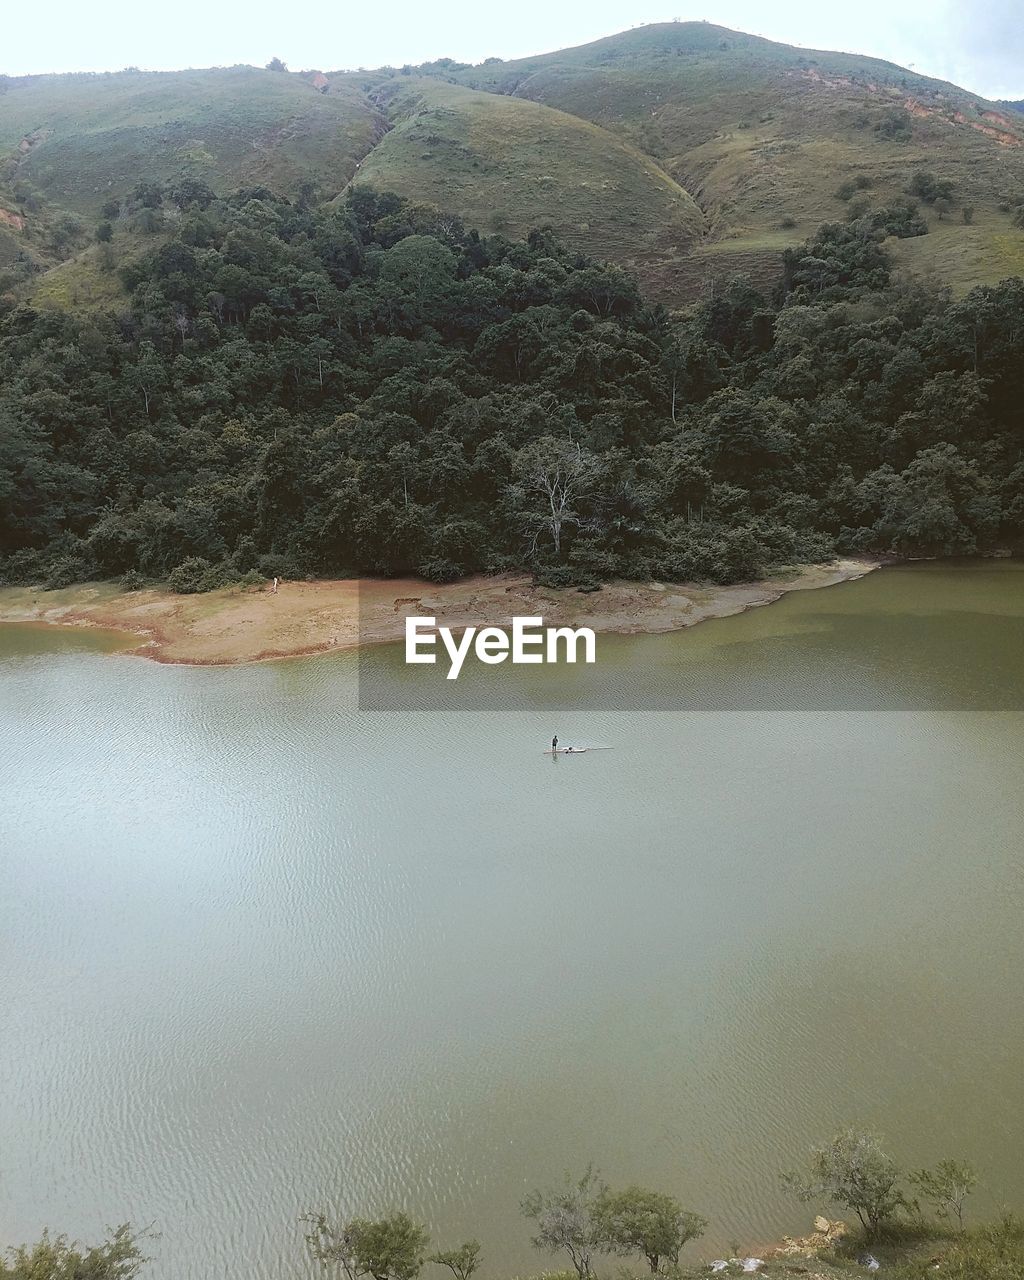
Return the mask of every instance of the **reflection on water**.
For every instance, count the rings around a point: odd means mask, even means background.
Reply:
[[[988,1204],[1024,1204],[1017,1138],[1024,1116],[1018,1076],[1024,1045],[1024,948],[1023,567],[1002,563],[889,570],[674,636],[599,640],[600,688],[534,667],[485,703],[471,679],[437,697],[410,681],[394,648],[370,655],[375,681],[435,709],[386,714],[356,710],[358,660],[348,655],[228,670],[165,667],[0,630],[0,898],[6,907],[0,954],[5,1049],[0,1056],[0,1238],[34,1237],[45,1223],[85,1237],[123,1217],[160,1226],[155,1280],[255,1280],[306,1275],[296,1217],[308,1205],[372,1214],[401,1206],[427,1220],[441,1244],[479,1235],[490,1276],[541,1269],[516,1208],[523,1191],[593,1159],[611,1181],[646,1180],[712,1218],[711,1244],[762,1241],[804,1225],[808,1213],[779,1190],[776,1172],[845,1120],[876,1124],[911,1164],[962,1154],[984,1169]],[[554,761],[540,754],[554,732],[615,749]],[[691,709],[634,710],[684,688]]]

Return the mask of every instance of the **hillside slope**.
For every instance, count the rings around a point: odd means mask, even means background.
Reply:
[[[94,218],[106,200],[124,197],[138,181],[166,182],[189,176],[202,179],[219,192],[258,182],[288,194],[307,178],[320,178],[331,195],[348,181],[359,159],[372,147],[383,129],[379,114],[357,87],[341,84],[325,95],[300,76],[241,67],[169,73],[122,72],[110,75],[37,76],[11,80],[0,101],[0,152],[8,156],[1,179],[8,188],[19,186],[63,208]]]
[[[355,180],[457,213],[483,231],[518,237],[547,222],[566,243],[635,271],[649,295],[681,308],[738,273],[769,289],[778,279],[781,252],[808,239],[819,225],[904,198],[911,181],[929,172],[946,185],[950,197],[922,204],[929,234],[889,243],[904,275],[946,282],[957,292],[1024,272],[1024,231],[1015,215],[1024,198],[1024,114],[876,59],[793,48],[705,23],[680,22],[645,26],[576,48],[510,62],[493,59],[473,68],[442,61],[421,67],[314,76],[236,67],[193,72],[11,77],[0,81],[0,291],[54,306],[97,307],[123,298],[115,267],[141,255],[172,230],[177,211],[168,203],[145,226],[127,197],[139,181],[167,186],[194,177],[219,192],[260,184],[286,195],[331,200]],[[104,206],[121,203],[109,250],[92,242]]]
[[[620,137],[579,118],[528,101],[478,92],[435,79],[400,79],[386,86],[380,96],[395,124],[360,167],[358,181],[463,214],[468,225],[522,239],[532,227],[549,223],[566,244],[637,271],[651,290],[662,294],[689,248],[704,234],[703,216],[691,196],[648,157]]]
[[[649,154],[700,201],[708,220],[709,238],[690,259],[690,288],[698,288],[702,279],[744,270],[766,279],[776,272],[779,249],[806,238],[822,221],[843,219],[849,206],[835,194],[845,181],[858,178],[865,186],[859,198],[880,204],[904,192],[913,173],[925,168],[953,182],[953,210],[943,219],[929,213],[932,235],[900,245],[900,256],[914,273],[935,275],[961,289],[1024,271],[1024,233],[1013,227],[1007,207],[1024,196],[1024,120],[959,88],[868,57],[798,49],[704,23],[652,24],[574,49],[506,63],[494,62],[453,72],[456,79],[479,89],[545,103],[615,131]],[[963,206],[973,210],[971,226],[963,224]]]
[[[125,297],[113,265],[124,265],[157,245],[173,223],[175,210],[165,207],[143,232],[128,197],[139,182],[169,187],[186,178],[200,180],[219,194],[257,184],[291,196],[309,184],[321,198],[331,198],[351,179],[360,160],[388,128],[387,120],[357,84],[343,78],[320,88],[307,76],[238,67],[168,73],[129,71],[102,75],[48,75],[5,79],[0,94],[0,295],[12,291],[45,305],[87,308],[112,305]],[[113,216],[113,253],[105,268],[92,237],[105,209],[120,204],[121,217]]]

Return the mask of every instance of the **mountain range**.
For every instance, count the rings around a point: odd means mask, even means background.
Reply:
[[[782,250],[807,240],[819,225],[916,193],[929,233],[891,243],[900,275],[948,284],[955,293],[1024,272],[1024,233],[1017,215],[1024,198],[1024,114],[954,86],[872,58],[794,48],[699,21],[645,25],[577,48],[511,61],[493,58],[473,67],[445,59],[415,67],[333,72],[251,68],[2,77],[0,81],[0,293],[78,309],[117,302],[122,286],[111,264],[131,261],[167,232],[172,209],[140,226],[128,197],[141,184],[199,180],[218,193],[258,185],[309,203],[338,200],[353,182],[386,189],[461,217],[467,225],[516,239],[547,223],[565,243],[632,271],[652,298],[682,308],[736,274],[768,287],[777,279]],[[96,226],[107,219],[112,229],[109,248],[95,242]]]

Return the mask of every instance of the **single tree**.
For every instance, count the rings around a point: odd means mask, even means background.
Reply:
[[[806,1202],[825,1197],[853,1211],[869,1237],[875,1237],[894,1217],[905,1201],[898,1185],[901,1172],[893,1159],[883,1151],[879,1140],[874,1134],[850,1128],[834,1137],[831,1141],[811,1152],[809,1177],[794,1173],[783,1174],[783,1181]]]
[[[306,1227],[305,1239],[311,1255],[324,1269],[341,1268],[348,1280],[357,1280],[357,1272],[350,1241],[345,1226],[340,1229],[333,1226],[322,1213],[308,1213],[299,1219]]]
[[[973,206],[966,205],[962,207],[962,218],[964,225],[972,225],[975,211]]]
[[[266,65],[265,69],[277,72],[287,72],[287,64],[275,55]]]
[[[160,183],[149,181],[141,181],[131,190],[130,199],[136,207],[156,209],[161,207],[163,201],[164,191]]]
[[[429,1243],[429,1235],[423,1226],[414,1222],[403,1212],[378,1220],[354,1219],[348,1226],[348,1233],[352,1241],[353,1253],[359,1271],[370,1275],[375,1280],[414,1280],[422,1268],[425,1251]]]
[[[685,1243],[700,1236],[707,1225],[706,1219],[697,1214],[685,1211],[674,1197],[634,1185],[619,1193],[607,1192],[599,1198],[595,1206],[595,1218],[600,1239],[608,1251],[625,1256],[637,1253],[645,1257],[652,1273],[658,1272],[662,1264],[677,1265],[680,1251]]]
[[[153,234],[161,228],[161,217],[157,210],[147,206],[138,210],[135,219],[135,225],[137,229],[147,234]]]
[[[532,542],[535,549],[541,531],[550,533],[555,557],[561,556],[563,531],[566,526],[580,524],[577,502],[592,488],[596,471],[595,459],[572,439],[545,436],[521,450],[516,459],[516,467],[525,495],[530,495],[523,504],[534,508],[530,513],[534,532]]]
[[[977,1184],[977,1174],[969,1164],[951,1159],[941,1160],[933,1169],[922,1169],[909,1175],[909,1181],[932,1205],[937,1217],[946,1220],[955,1217],[961,1231],[964,1227],[963,1215],[966,1198]]]
[[[414,1280],[422,1268],[429,1239],[426,1229],[402,1212],[379,1220],[353,1219],[339,1229],[332,1226],[323,1214],[310,1214],[301,1219],[310,1227],[305,1236],[313,1257],[325,1267],[341,1266],[349,1280],[365,1276],[378,1280]]]
[[[532,1241],[535,1247],[553,1254],[562,1251],[568,1255],[579,1280],[590,1280],[593,1274],[591,1263],[593,1253],[601,1249],[601,1240],[595,1216],[596,1203],[608,1191],[591,1165],[579,1179],[567,1173],[562,1187],[551,1191],[535,1190],[523,1199],[521,1206],[524,1214],[536,1222],[537,1232]]]
[[[457,1249],[440,1251],[429,1256],[426,1261],[446,1267],[451,1271],[455,1280],[470,1280],[480,1264],[481,1247],[478,1241],[472,1240],[461,1244]]]

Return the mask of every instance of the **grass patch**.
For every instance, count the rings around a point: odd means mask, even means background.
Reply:
[[[463,215],[468,223],[515,238],[548,223],[567,244],[600,258],[611,259],[636,270],[647,281],[656,280],[658,263],[687,248],[703,234],[703,218],[693,199],[662,168],[623,139],[591,123],[531,102],[485,93],[429,79],[399,80],[388,87],[395,126],[361,166],[359,180]]]

